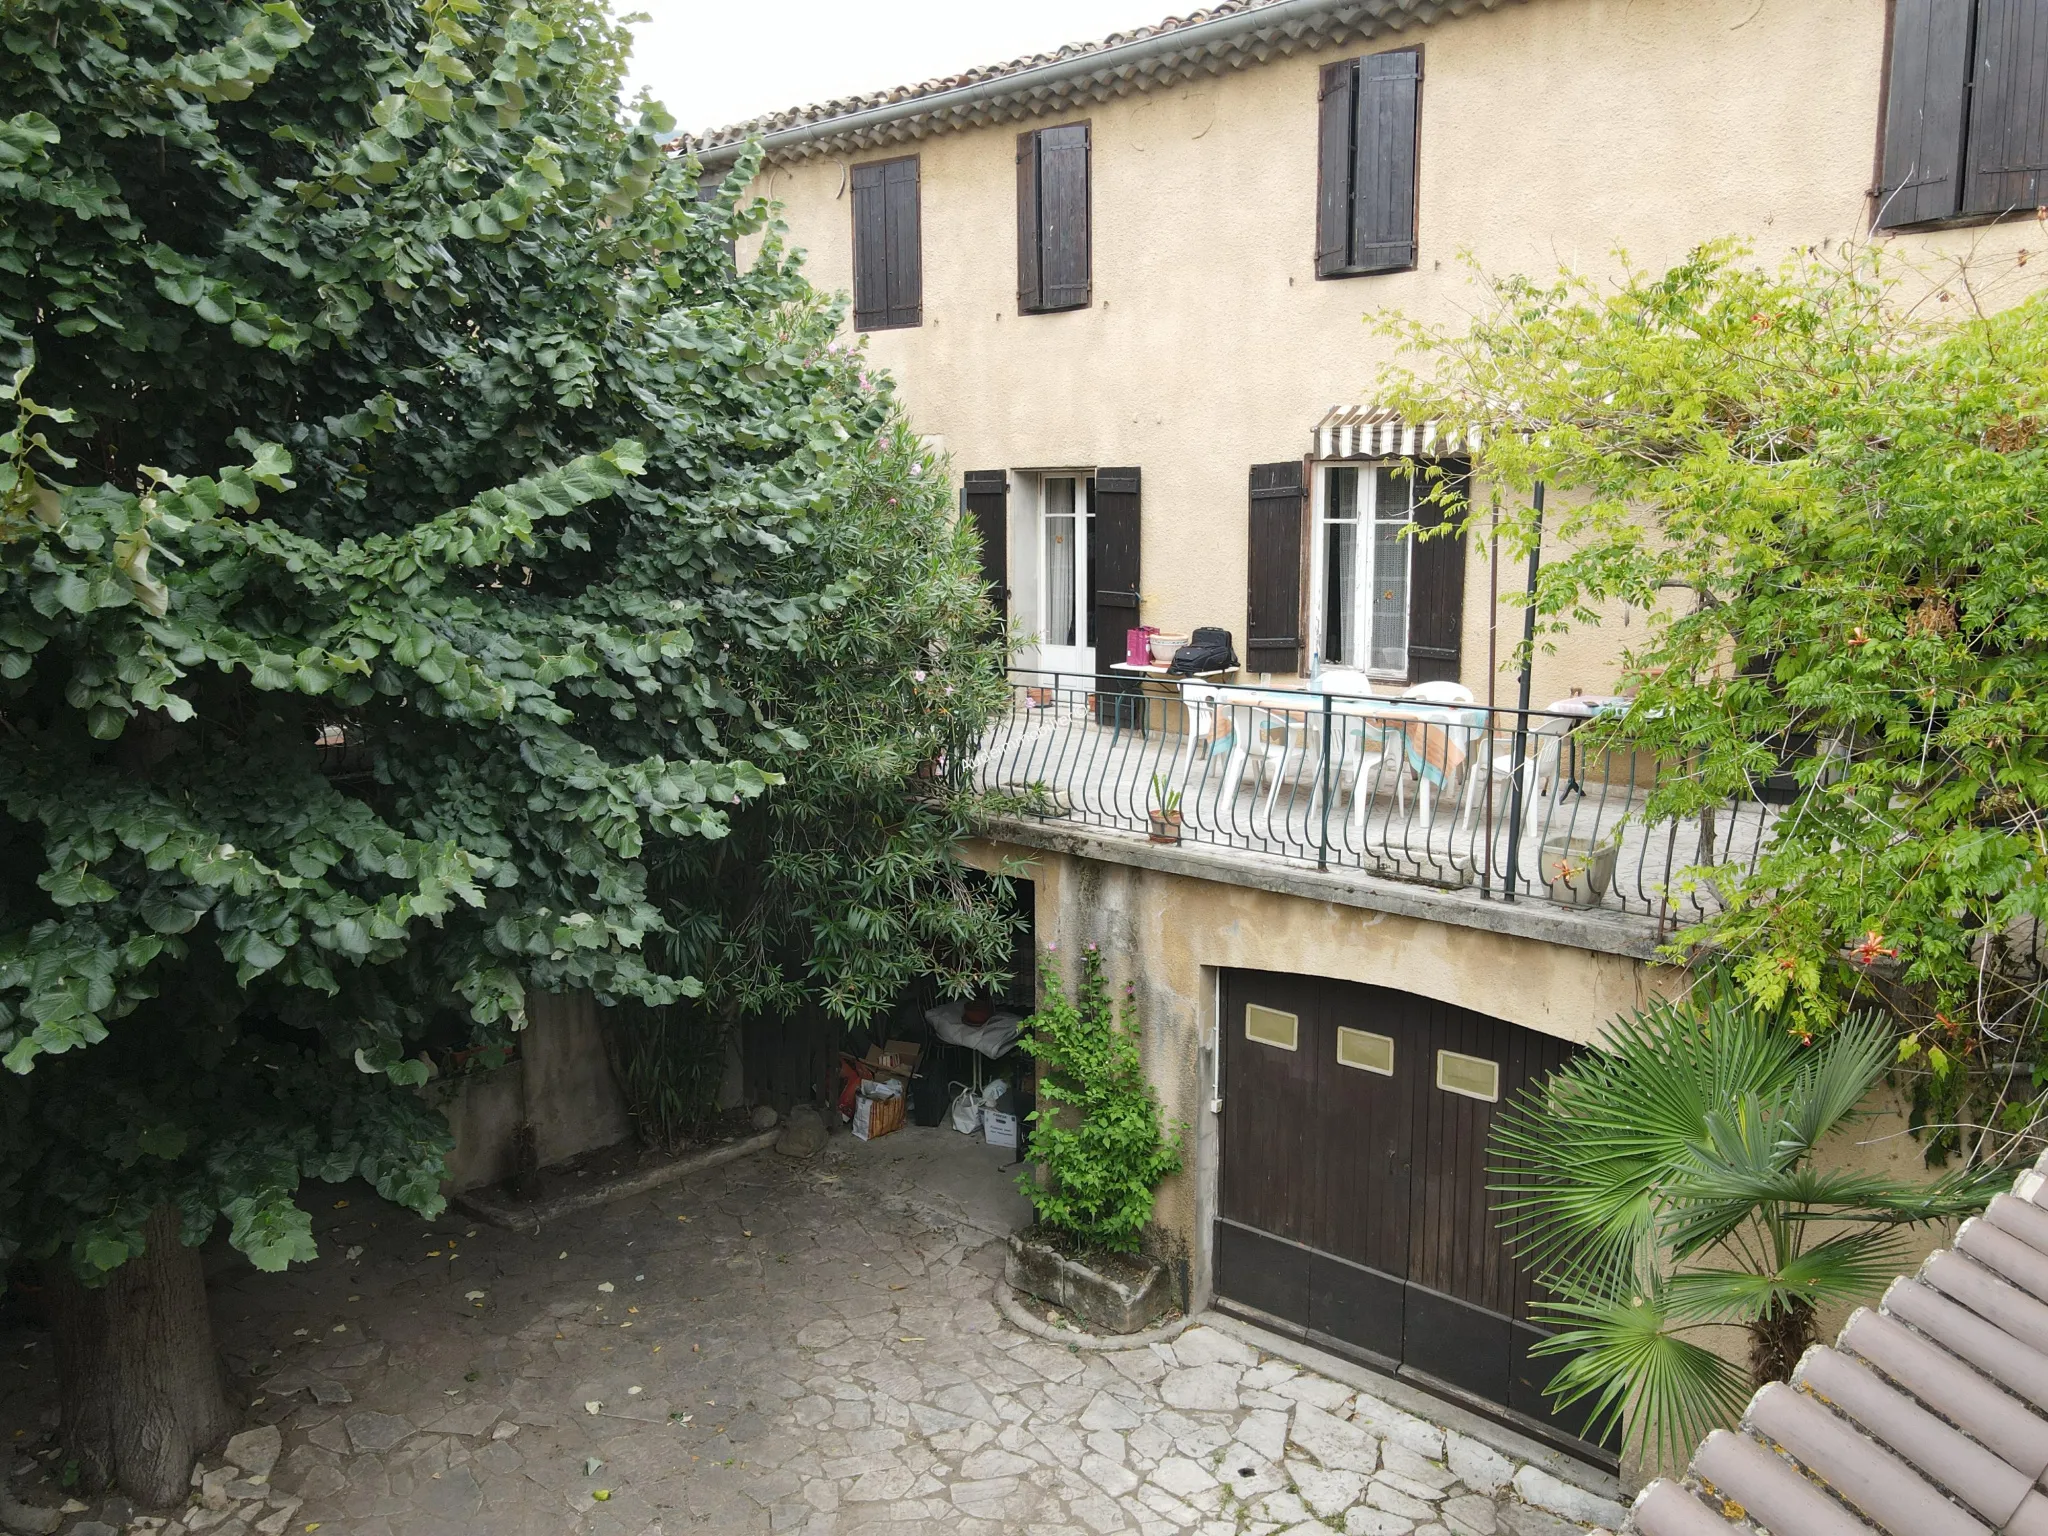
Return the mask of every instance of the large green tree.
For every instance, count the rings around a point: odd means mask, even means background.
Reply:
[[[2048,869],[2048,309],[2025,253],[1922,268],[1886,249],[1806,253],[1780,268],[1762,268],[1737,246],[1715,244],[1666,271],[1488,282],[1473,324],[1451,332],[1397,324],[1426,359],[1393,397],[1408,412],[1477,429],[1506,554],[1544,546],[1536,602],[1546,630],[1620,623],[1633,709],[1587,729],[1648,748],[1665,766],[1643,819],[1683,818],[1723,832],[1731,800],[1756,824],[1758,791],[1778,777],[1782,791],[1760,841],[1722,837],[1702,866],[1680,873],[1675,898],[1699,897],[1708,916],[1679,934],[1672,955],[1716,968],[1799,1035],[1820,1035],[1859,1007],[1888,1009],[1931,1153],[1996,1163],[2038,1151],[2048,1099],[2040,1030]],[[1539,480],[1551,489],[1546,526],[1525,494]]]
[[[697,998],[729,1018],[805,1000],[858,1019],[919,970],[967,985],[1008,937],[953,859],[963,749],[1000,690],[972,560],[936,472],[773,232],[743,269],[730,252],[769,215],[738,200],[751,163],[702,201],[694,165],[663,153],[664,116],[618,112],[623,38],[596,0],[359,0],[237,8],[148,0],[9,0],[0,19],[0,987],[0,1257],[43,1260],[59,1332],[66,1437],[86,1476],[161,1502],[181,1495],[192,1454],[229,1425],[193,1248],[218,1227],[261,1268],[312,1255],[299,1181],[359,1177],[420,1211],[435,1209],[447,1131],[418,1093],[431,1047],[509,1041],[530,989],[580,988],[654,1007]]]

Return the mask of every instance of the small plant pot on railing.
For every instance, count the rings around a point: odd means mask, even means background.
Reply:
[[[1182,814],[1181,807],[1182,795],[1180,790],[1168,788],[1165,779],[1156,772],[1151,779],[1151,796],[1148,808],[1149,841],[1161,844],[1178,844],[1181,840]]]
[[[1584,907],[1599,906],[1611,885],[1619,851],[1616,843],[1577,837],[1552,837],[1543,842],[1540,872],[1551,900],[1560,904]]]

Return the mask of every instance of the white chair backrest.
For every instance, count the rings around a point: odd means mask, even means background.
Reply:
[[[1470,689],[1456,682],[1439,680],[1416,684],[1403,691],[1401,698],[1427,703],[1451,705],[1472,705],[1476,697]]]

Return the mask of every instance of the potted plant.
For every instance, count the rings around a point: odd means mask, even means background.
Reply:
[[[1181,839],[1182,814],[1181,809],[1182,791],[1168,788],[1160,775],[1155,772],[1151,779],[1151,799],[1148,811],[1150,841],[1163,844],[1178,844]]]
[[[1560,835],[1543,840],[1540,873],[1552,900],[1562,904],[1588,907],[1599,905],[1612,882],[1619,849],[1617,841]]]
[[[1019,1180],[1037,1215],[1034,1225],[1010,1237],[1005,1271],[1012,1288],[1065,1308],[1093,1328],[1110,1333],[1135,1333],[1159,1317],[1174,1300],[1166,1264],[1138,1252],[1160,1182],[1181,1167],[1180,1129],[1164,1127],[1156,1095],[1142,1068],[1133,1004],[1128,988],[1121,1010],[1112,1006],[1099,952],[1091,943],[1083,954],[1080,984],[1071,1000],[1049,959],[1043,969],[1044,1005],[1024,1024],[1021,1043],[1039,1066],[1038,1106],[1030,1116],[1030,1155],[1039,1167]]]

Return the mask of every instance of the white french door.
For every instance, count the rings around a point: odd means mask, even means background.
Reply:
[[[1318,491],[1314,629],[1320,670],[1367,678],[1406,681],[1412,540],[1403,535],[1413,517],[1416,478],[1404,464],[1326,465]]]
[[[1040,475],[1036,511],[1030,531],[1030,572],[1036,592],[1035,654],[1025,664],[1060,673],[1092,674],[1095,670],[1095,605],[1093,599],[1093,477],[1082,473]]]

